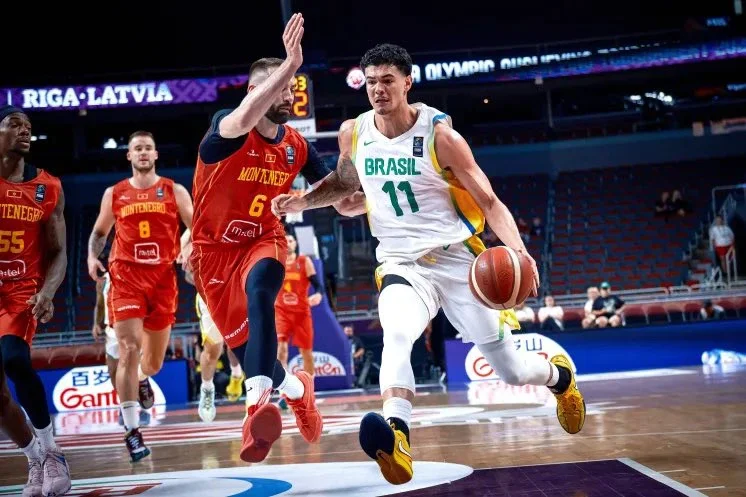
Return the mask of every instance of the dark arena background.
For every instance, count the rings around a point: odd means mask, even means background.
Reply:
[[[33,123],[29,162],[60,177],[66,198],[68,272],[55,297],[52,321],[39,325],[32,346],[32,362],[45,386],[56,441],[66,454],[76,496],[192,496],[355,495],[541,497],[746,496],[746,30],[742,0],[590,2],[341,2],[334,0],[269,0],[236,4],[24,5],[3,6],[3,61],[0,65],[0,103],[22,107]],[[323,284],[323,300],[313,311],[316,398],[326,424],[319,445],[307,445],[300,436],[292,412],[283,411],[284,432],[264,462],[250,465],[239,459],[244,401],[226,394],[231,372],[227,357],[222,355],[215,375],[217,418],[205,423],[199,417],[201,338],[194,291],[178,264],[178,310],[162,370],[151,379],[156,405],[139,413],[141,429],[153,455],[133,465],[124,447],[118,397],[107,370],[104,339],[92,336],[96,290],[86,264],[88,240],[106,188],[131,175],[127,137],[136,130],[152,131],[159,153],[157,172],[192,190],[198,147],[216,110],[236,107],[245,95],[249,64],[260,57],[285,57],[281,33],[292,12],[304,14],[303,64],[296,76],[291,122],[335,169],[339,153],[337,136],[341,123],[370,109],[359,57],[378,42],[398,43],[411,53],[414,65],[409,103],[423,102],[450,115],[500,199],[509,207],[541,277],[540,294],[515,309],[521,325],[514,333],[516,349],[549,357],[560,352],[570,356],[588,409],[584,427],[578,435],[565,434],[555,419],[556,399],[546,387],[507,385],[440,315],[414,345],[412,360],[417,386],[411,425],[414,479],[402,487],[388,484],[357,443],[361,416],[382,409],[378,380],[384,336],[377,315],[375,246],[366,215],[343,217],[329,207],[286,218],[302,253],[311,257]],[[0,432],[0,495],[20,495],[29,474],[22,450]],[[623,302],[618,325],[601,327],[587,316],[600,291]],[[289,370],[302,370],[302,357],[290,346]],[[487,247],[503,244],[489,228],[480,235]],[[300,194],[310,187],[300,175],[292,187]],[[723,247],[719,233],[728,226],[732,241]],[[0,223],[0,251],[10,246]]]

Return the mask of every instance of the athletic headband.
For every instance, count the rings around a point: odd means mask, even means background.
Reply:
[[[10,105],[6,105],[1,107],[0,108],[0,121],[3,121],[8,115],[16,113],[20,113],[25,114],[24,110],[18,107]]]

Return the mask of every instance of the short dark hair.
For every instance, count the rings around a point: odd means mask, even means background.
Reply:
[[[361,59],[360,66],[363,71],[369,66],[392,65],[396,67],[406,76],[411,75],[412,65],[413,65],[411,57],[407,51],[402,47],[394,44],[385,43],[377,45],[366,52]]]
[[[149,138],[155,142],[153,134],[151,132],[143,130],[139,130],[134,132],[129,136],[128,141],[128,145],[132,140],[137,137],[145,137]]]
[[[275,68],[279,66],[283,63],[282,59],[271,57],[267,57],[256,60],[252,63],[249,70],[249,79],[257,72],[262,71],[266,71],[271,68]]]

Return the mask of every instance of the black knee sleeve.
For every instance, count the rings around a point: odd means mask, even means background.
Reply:
[[[29,416],[34,427],[38,429],[46,428],[51,423],[44,387],[40,378],[32,366],[29,346],[22,338],[15,336],[5,336],[0,339],[0,349],[2,357],[2,365],[6,375],[14,384],[19,402]]]
[[[284,265],[275,259],[265,258],[256,263],[249,273],[246,282],[245,290],[247,297],[249,339],[244,354],[244,368],[247,378],[259,375],[272,378],[277,360],[277,342],[274,304],[284,279],[285,271]]]

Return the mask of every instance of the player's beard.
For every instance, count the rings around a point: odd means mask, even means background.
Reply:
[[[149,160],[147,164],[141,164],[139,161],[132,164],[133,168],[137,171],[142,173],[146,173],[149,172],[154,169],[155,165],[155,161],[150,161]]]
[[[266,112],[265,117],[275,124],[283,124],[287,123],[290,117],[290,106],[284,106],[272,105],[268,111]],[[287,110],[280,110],[281,107]]]

